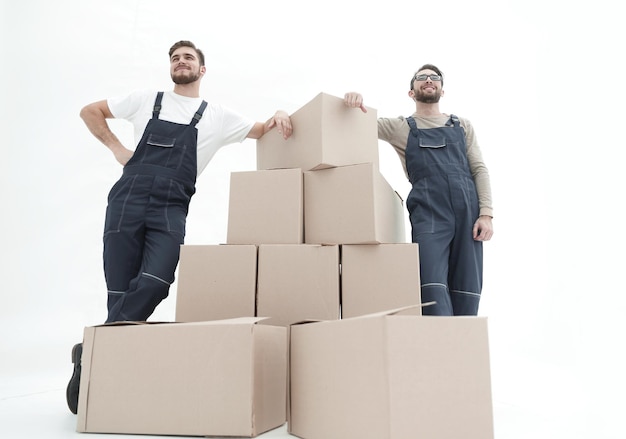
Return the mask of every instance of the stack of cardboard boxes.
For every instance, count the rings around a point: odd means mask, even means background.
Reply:
[[[257,171],[231,173],[227,242],[222,245],[185,245],[181,247],[175,323],[86,327],[79,411],[79,431],[153,434],[254,436],[288,422],[290,433],[307,439],[328,438],[489,438],[493,436],[487,326],[484,318],[441,318],[421,316],[418,246],[405,241],[403,201],[378,170],[378,149],[376,111],[363,112],[345,107],[342,99],[321,93],[291,116],[294,134],[286,141],[273,129],[257,142]],[[120,396],[108,387],[117,380],[133,382],[131,392]],[[112,358],[129,358],[120,366]]]
[[[177,296],[176,321],[200,321],[245,316],[268,317],[264,323],[285,326],[305,319],[332,320],[420,303],[418,246],[405,241],[405,212],[402,199],[379,172],[376,111],[372,109],[366,113],[347,108],[339,98],[321,93],[291,116],[294,129],[292,137],[286,141],[274,129],[257,141],[257,171],[231,173],[227,241],[224,245],[182,246]]]

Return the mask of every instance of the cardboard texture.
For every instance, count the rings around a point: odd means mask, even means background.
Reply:
[[[342,302],[342,319],[392,309],[421,304],[419,257],[419,244],[411,243],[404,244],[348,245],[341,245],[341,280]]]
[[[305,244],[359,244],[402,243],[406,242],[404,219],[405,212],[403,200],[393,189],[373,163],[367,163],[320,170],[304,172],[304,206]]]
[[[493,439],[493,427],[487,319],[478,317],[445,317],[398,315],[391,313],[365,316],[342,320],[295,325],[291,327],[290,377],[291,383],[289,433],[305,439],[403,439],[407,438],[468,439]]]
[[[269,318],[265,322],[276,325],[286,325],[305,319],[323,320],[338,319],[340,315],[339,247],[335,245],[331,246],[309,245],[260,245],[258,263],[257,316]]]
[[[247,316],[251,317],[255,316],[257,263],[257,247],[253,245],[182,245],[180,252],[175,318],[176,322],[183,322],[216,320]]]
[[[261,170],[285,168],[299,168],[305,171],[361,163],[374,163],[378,167],[379,158],[378,151],[377,111],[368,107],[368,112],[364,114],[361,110],[346,107],[341,98],[324,93],[321,93],[290,116],[293,128],[293,135],[285,141],[276,129],[270,131],[257,140],[257,169]]]
[[[299,244],[303,242],[303,178],[301,169],[284,169],[282,170],[231,172],[229,206],[227,229],[227,244]]]
[[[256,317],[208,322],[149,324],[137,325],[109,325],[85,328],[77,425],[78,432],[198,436],[236,436],[253,437],[284,424],[286,420],[286,328],[256,324]]]

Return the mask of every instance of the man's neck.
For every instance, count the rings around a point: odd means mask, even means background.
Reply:
[[[416,102],[416,113],[418,116],[427,117],[439,116],[443,114],[440,111],[438,103],[428,103]]]
[[[173,92],[177,94],[183,96],[192,98],[196,98],[200,96],[199,91],[200,85],[198,81],[188,84],[175,84]]]

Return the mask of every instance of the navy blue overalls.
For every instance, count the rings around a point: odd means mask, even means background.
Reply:
[[[412,187],[407,202],[412,229],[412,242],[419,243],[421,288],[422,302],[436,301],[436,305],[424,307],[423,312],[429,315],[477,315],[482,285],[483,257],[482,242],[474,240],[472,234],[473,226],[479,215],[479,208],[477,192],[469,167],[466,150],[465,133],[457,117],[452,114],[444,127],[419,130],[413,117],[406,118],[410,128],[406,151],[406,168]]]
[[[159,120],[163,92],[158,92],[151,117],[134,154],[124,168],[122,176],[109,192],[104,231],[104,270],[108,293],[108,316],[106,322],[125,321],[146,321],[158,304],[167,297],[179,258],[180,246],[184,242],[186,218],[190,200],[195,191],[197,171],[197,125],[207,105],[204,100],[188,125]]]

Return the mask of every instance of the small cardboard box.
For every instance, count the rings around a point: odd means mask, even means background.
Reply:
[[[406,241],[405,230],[405,210],[402,198],[390,185],[374,164],[367,163],[320,170],[304,172],[304,206],[305,244],[359,244],[402,243]]]
[[[378,147],[377,110],[368,108],[368,112],[364,113],[359,109],[345,107],[343,99],[325,93],[321,93],[290,116],[294,133],[286,141],[276,130],[272,130],[257,140],[257,170],[287,168],[300,168],[305,171],[315,169],[371,162],[378,166],[379,158]]]
[[[343,439],[348,438],[371,439],[431,438],[444,439],[493,439],[493,424],[487,320],[481,317],[451,317],[404,315],[390,312],[333,321],[292,325],[290,333],[290,400],[289,433],[307,439]]]
[[[239,317],[255,317],[257,262],[257,247],[253,245],[182,245],[180,251],[180,256],[176,302],[175,321],[180,322],[218,320]]]
[[[284,169],[280,170],[231,172],[227,232],[227,244],[301,244],[303,240],[303,178],[301,169]]]
[[[347,318],[408,306],[421,305],[419,250],[418,244],[412,243],[402,244],[342,245],[341,252],[342,318]]]
[[[77,424],[78,432],[197,436],[238,436],[253,437],[284,424],[286,420],[286,379],[287,367],[286,328],[259,324],[256,317],[208,322],[112,325],[85,327]]]
[[[257,316],[269,318],[264,322],[276,325],[288,325],[294,322],[306,319],[321,320],[340,319],[340,298],[339,247],[335,245],[327,246],[302,244],[302,245],[259,245],[257,300]]]

